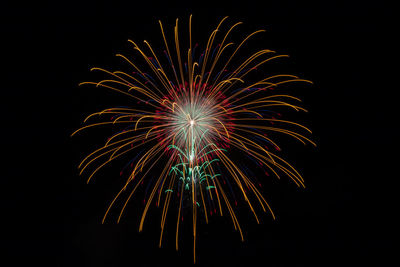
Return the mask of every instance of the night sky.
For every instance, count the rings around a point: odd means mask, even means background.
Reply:
[[[208,225],[202,224],[199,228],[197,247],[197,266],[398,266],[398,259],[395,255],[398,203],[396,181],[399,177],[395,142],[398,135],[397,100],[398,83],[396,79],[398,67],[393,58],[398,49],[393,41],[399,29],[394,29],[395,8],[381,1],[215,1],[157,2],[149,1],[46,1],[39,3],[11,2],[1,8],[2,78],[2,135],[3,153],[1,182],[2,200],[0,250],[0,266],[192,266],[192,240],[189,222],[181,231],[180,251],[175,251],[175,217],[167,227],[163,248],[158,248],[160,212],[153,207],[142,233],[137,233],[142,207],[141,199],[133,201],[120,224],[116,224],[116,216],[111,216],[105,225],[100,224],[104,211],[121,184],[118,164],[102,172],[87,186],[85,176],[78,176],[77,166],[84,155],[101,144],[105,137],[92,130],[70,139],[70,134],[79,127],[86,116],[103,108],[129,104],[126,98],[106,90],[78,87],[78,82],[95,80],[91,67],[117,68],[121,62],[113,55],[131,49],[127,40],[158,42],[163,49],[157,20],[161,19],[165,27],[171,29],[178,17],[183,29],[192,13],[195,32],[204,39],[224,16],[230,16],[230,23],[243,20],[245,32],[258,29],[267,29],[253,48],[267,48],[291,56],[277,65],[281,70],[314,81],[314,86],[293,86],[290,92],[304,100],[303,105],[310,112],[298,118],[311,128],[317,147],[305,146],[288,138],[279,139],[284,149],[281,155],[294,165],[305,177],[306,189],[301,189],[286,178],[279,179],[265,178],[265,195],[278,218],[274,221],[268,213],[260,216],[261,224],[257,224],[246,208],[241,209],[239,218],[246,239],[242,243],[229,217],[213,217]]]

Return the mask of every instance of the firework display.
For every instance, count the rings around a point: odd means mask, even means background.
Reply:
[[[100,169],[118,160],[128,159],[121,174],[127,180],[111,202],[104,215],[103,224],[111,209],[119,208],[118,223],[138,188],[143,188],[145,196],[144,209],[138,226],[141,232],[149,209],[153,205],[161,210],[159,247],[161,246],[167,219],[174,222],[176,235],[176,250],[179,246],[179,229],[183,221],[192,223],[193,245],[193,259],[196,260],[196,232],[198,223],[207,223],[212,215],[228,215],[243,241],[242,229],[237,214],[237,206],[248,206],[258,224],[258,210],[270,213],[275,218],[273,213],[261,191],[261,181],[271,175],[279,178],[283,175],[290,178],[297,186],[304,187],[304,180],[295,168],[278,155],[280,147],[273,137],[277,134],[287,135],[304,144],[316,144],[307,137],[312,131],[299,123],[283,119],[280,110],[307,111],[299,105],[300,99],[285,93],[276,93],[283,84],[312,82],[290,74],[267,74],[261,68],[272,61],[288,56],[266,49],[244,53],[247,43],[264,30],[259,30],[245,36],[237,43],[230,41],[231,35],[241,26],[241,22],[227,26],[227,17],[223,18],[202,46],[192,41],[192,15],[185,31],[187,49],[183,49],[177,18],[171,42],[159,21],[163,45],[162,49],[155,49],[145,40],[142,48],[130,39],[136,57],[117,54],[126,67],[124,71],[95,68],[91,70],[104,73],[106,79],[92,82],[84,82],[80,84],[109,89],[132,99],[132,105],[110,108],[91,114],[84,120],[85,124],[71,135],[92,127],[111,127],[114,132],[103,145],[85,157],[79,165],[80,174],[87,173],[88,183]],[[252,174],[250,165],[255,167],[264,177]]]

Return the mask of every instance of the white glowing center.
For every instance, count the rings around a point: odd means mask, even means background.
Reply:
[[[192,126],[196,123],[195,122],[194,120],[190,120],[190,126]]]

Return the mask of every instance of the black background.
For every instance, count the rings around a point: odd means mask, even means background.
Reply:
[[[134,205],[119,225],[112,218],[104,225],[100,224],[105,208],[119,186],[113,182],[119,171],[108,170],[88,186],[75,169],[83,155],[90,151],[100,139],[92,133],[70,139],[71,132],[80,126],[84,117],[90,113],[126,100],[109,92],[78,88],[77,83],[91,79],[89,68],[94,66],[113,67],[119,64],[113,54],[129,49],[126,40],[161,40],[156,20],[161,19],[166,27],[172,27],[177,16],[184,26],[192,13],[193,20],[203,36],[209,33],[223,16],[229,15],[232,21],[244,21],[247,30],[262,28],[268,30],[259,41],[261,46],[292,55],[287,62],[288,70],[314,82],[314,86],[296,90],[293,95],[302,97],[306,108],[311,112],[303,119],[313,131],[318,148],[291,143],[284,154],[302,173],[306,180],[306,189],[299,189],[286,180],[274,182],[267,196],[278,217],[275,222],[267,215],[261,217],[262,222],[259,226],[249,214],[243,214],[241,220],[246,242],[241,242],[228,217],[222,218],[214,217],[209,225],[201,226],[197,250],[199,266],[393,266],[398,262],[394,252],[397,229],[395,218],[398,211],[395,182],[399,178],[396,170],[397,156],[394,142],[398,132],[396,115],[397,99],[396,64],[392,63],[395,53],[394,7],[381,1],[216,1],[157,2],[149,1],[100,2],[92,1],[11,2],[2,7],[1,42],[2,46],[2,115],[3,171],[1,177],[2,205],[1,266],[189,266],[193,263],[190,231],[183,235],[180,252],[174,250],[173,224],[162,249],[158,248],[158,212],[153,212],[142,233],[137,233],[140,204]]]

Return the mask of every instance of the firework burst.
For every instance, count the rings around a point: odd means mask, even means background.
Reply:
[[[223,34],[220,29],[227,18],[222,19],[215,30],[211,32],[203,51],[197,43],[192,45],[192,17],[190,16],[188,34],[188,49],[181,51],[177,19],[175,25],[172,45],[167,40],[163,25],[159,22],[162,37],[165,47],[162,53],[156,54],[149,42],[144,41],[145,50],[141,48],[134,42],[129,40],[141,61],[140,67],[130,58],[121,54],[116,54],[130,67],[125,71],[111,71],[100,68],[91,68],[106,74],[109,78],[96,82],[84,82],[80,85],[92,85],[113,90],[132,99],[132,106],[109,108],[92,114],[85,119],[85,123],[97,119],[103,120],[85,125],[73,133],[95,126],[112,126],[115,132],[103,145],[84,158],[79,166],[80,174],[88,172],[88,183],[100,169],[119,158],[130,157],[130,161],[124,169],[127,179],[124,185],[111,202],[103,218],[104,222],[110,210],[119,199],[125,197],[117,221],[119,222],[129,201],[139,186],[147,184],[145,204],[139,227],[141,232],[150,206],[154,202],[162,211],[160,241],[161,245],[168,212],[171,207],[176,208],[176,250],[179,245],[179,228],[184,216],[189,216],[193,225],[193,258],[196,259],[195,252],[197,223],[201,214],[207,224],[212,214],[229,215],[242,240],[243,236],[235,207],[240,200],[249,207],[256,221],[260,222],[255,207],[259,206],[265,212],[270,212],[276,218],[261,192],[259,183],[244,165],[246,161],[256,162],[259,169],[272,174],[279,178],[283,173],[299,186],[304,187],[303,177],[290,164],[276,154],[281,149],[268,133],[287,134],[304,144],[309,143],[316,145],[304,135],[312,133],[309,129],[295,122],[282,119],[276,109],[285,108],[301,111],[307,111],[297,104],[301,99],[285,94],[274,94],[272,90],[283,84],[298,82],[312,83],[291,74],[266,75],[258,69],[270,61],[287,56],[278,54],[268,49],[259,50],[246,57],[239,57],[239,64],[233,63],[250,39],[264,30],[256,31],[246,36],[237,45],[229,41],[231,34],[242,22],[234,24]],[[264,76],[255,80],[249,74],[257,72]],[[237,154],[238,163],[230,154]]]

